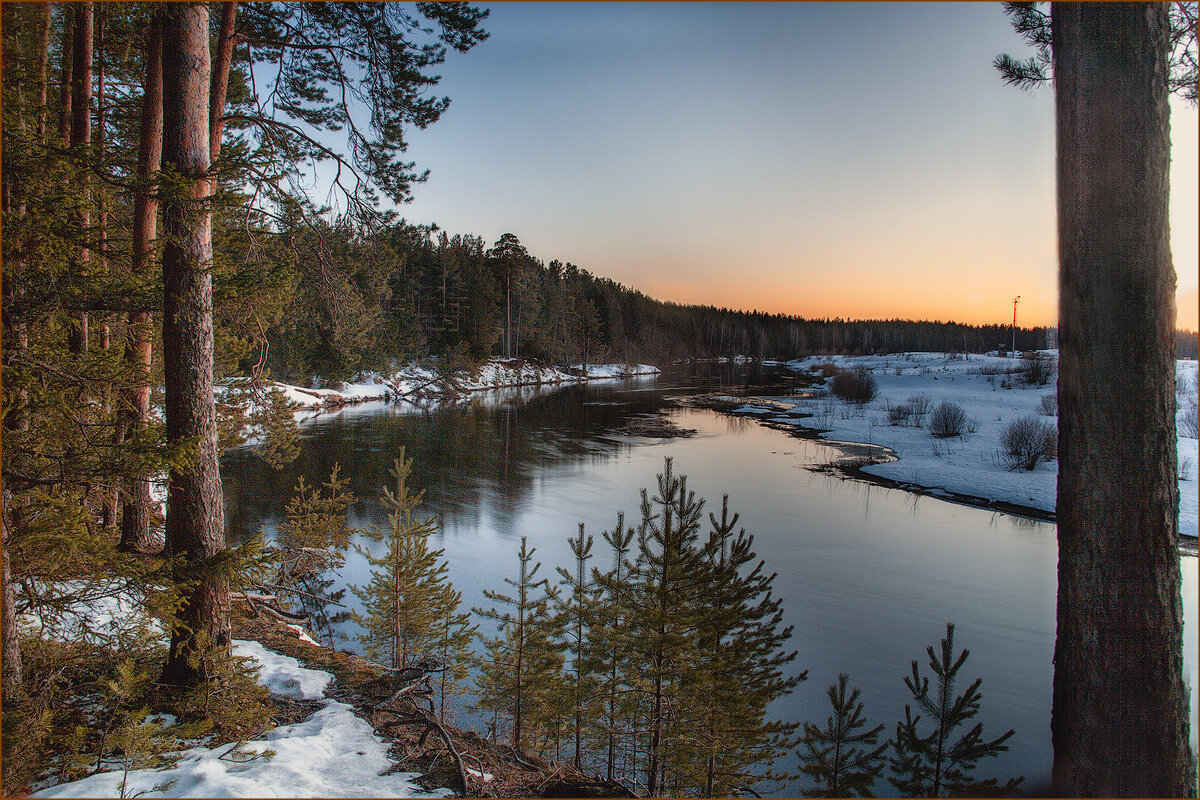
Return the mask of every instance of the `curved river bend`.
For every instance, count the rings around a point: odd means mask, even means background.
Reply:
[[[440,516],[437,547],[444,547],[451,579],[468,606],[490,606],[481,593],[514,573],[520,537],[527,536],[543,566],[540,575],[557,579],[553,567],[570,563],[566,541],[583,521],[597,541],[595,565],[606,569],[608,556],[599,533],[614,525],[618,509],[636,522],[640,487],[652,487],[666,455],[712,511],[725,493],[775,580],[798,652],[797,669],[809,669],[809,679],[773,709],[780,718],[823,722],[829,712],[824,690],[844,670],[860,689],[868,718],[891,732],[909,697],[902,681],[915,658],[927,674],[925,646],[937,644],[948,621],[956,623],[956,646],[971,650],[963,679],[982,677],[984,735],[994,737],[1013,727],[1010,751],[978,769],[982,776],[1024,776],[1027,795],[1048,792],[1051,752],[1049,734],[1057,552],[1053,525],[813,472],[806,467],[834,459],[831,447],[712,411],[670,407],[667,397],[725,386],[779,394],[779,377],[713,368],[711,373],[601,382],[555,390],[524,389],[480,394],[465,406],[417,413],[383,403],[357,407],[304,424],[298,461],[277,473],[244,449],[228,454],[223,463],[227,523],[232,540],[277,523],[299,475],[311,485],[323,482],[336,462],[360,499],[352,511],[351,525],[387,524],[376,502],[400,446],[414,461],[413,487],[426,490],[424,512]],[[660,410],[696,437],[659,440],[623,435],[618,430],[632,415]],[[1188,679],[1195,688],[1196,557],[1183,558]],[[365,561],[350,558],[342,575],[348,584],[368,583]],[[885,794],[892,788],[881,780],[874,789]],[[799,782],[785,791],[794,796],[804,787]],[[1197,704],[1192,697],[1193,743]]]

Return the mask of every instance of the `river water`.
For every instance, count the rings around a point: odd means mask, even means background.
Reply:
[[[354,407],[304,423],[297,462],[277,472],[243,448],[223,459],[227,526],[232,540],[277,523],[299,475],[317,485],[337,462],[359,501],[351,511],[352,526],[387,525],[377,501],[399,448],[415,461],[412,487],[426,490],[424,514],[437,514],[450,577],[468,606],[491,606],[481,592],[515,573],[520,537],[527,536],[545,575],[556,580],[554,566],[571,563],[567,541],[582,521],[596,540],[594,565],[606,569],[608,554],[600,533],[613,527],[618,509],[636,524],[640,488],[652,486],[668,455],[709,510],[719,510],[724,493],[771,571],[799,652],[795,665],[810,677],[772,710],[782,719],[823,722],[830,711],[824,690],[843,670],[861,690],[867,718],[891,733],[911,698],[902,682],[915,658],[927,675],[925,648],[941,640],[947,621],[956,624],[956,647],[970,649],[962,680],[982,679],[984,735],[993,738],[1012,728],[1009,752],[980,766],[979,776],[1027,776],[1022,789],[1033,795],[1047,792],[1051,761],[1049,734],[1056,583],[1056,546],[1054,525],[813,472],[807,467],[836,459],[833,447],[716,412],[671,406],[668,397],[722,388],[778,395],[787,388],[783,371],[710,366],[695,367],[690,374],[599,382],[557,390],[529,388],[477,394],[468,404],[425,413],[381,403]],[[662,440],[623,435],[618,430],[630,416],[658,410],[697,436]],[[1187,660],[1195,666],[1196,557],[1184,558]],[[364,560],[351,557],[342,575],[347,583],[363,585],[369,580]],[[795,796],[805,784],[795,782],[784,793]],[[886,794],[891,786],[880,780],[874,790]],[[794,759],[776,768],[795,768]]]

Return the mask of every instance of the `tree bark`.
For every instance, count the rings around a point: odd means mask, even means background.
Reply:
[[[94,15],[92,2],[84,2],[77,5],[73,28],[71,80],[71,105],[70,146],[78,151],[78,157],[87,159],[86,148],[91,144],[91,116]],[[78,312],[69,335],[69,347],[72,353],[81,354],[88,352],[88,312]],[[90,180],[84,173],[79,184],[80,197],[79,209],[74,215],[73,223],[85,236],[90,223]],[[72,265],[72,275],[82,276],[89,268],[91,254],[87,244],[82,244]]]
[[[146,69],[141,120],[138,165],[138,189],[135,197],[132,233],[132,271],[135,276],[144,276],[150,269],[157,229],[158,203],[154,178],[161,166],[163,125],[162,45],[162,13],[159,9],[152,16],[146,42]],[[152,318],[149,312],[131,312],[129,316],[129,326],[125,349],[125,360],[135,378],[121,402],[121,425],[125,439],[147,427],[149,419],[152,354]],[[120,549],[128,552],[151,549],[150,519],[151,501],[149,475],[141,474],[127,478],[122,510]]]
[[[1174,384],[1175,277],[1168,240],[1168,22],[1165,4],[1053,3],[1052,15],[1057,131],[1060,321],[1058,529],[1059,550],[1057,631],[1052,724],[1054,792],[1066,796],[1195,796],[1189,766],[1187,696],[1182,677],[1182,608],[1180,590]]]
[[[47,101],[48,82],[49,41],[51,26],[51,16],[50,3],[43,1],[37,3],[38,17],[38,119],[37,125],[38,141],[46,144]]]
[[[194,580],[172,632],[170,653],[162,675],[164,683],[188,687],[208,679],[210,670],[204,647],[228,647],[228,581],[213,573],[210,561],[225,549],[213,382],[212,254],[211,211],[208,205],[210,58],[208,44],[208,7],[200,4],[171,4],[163,8],[163,172],[171,177],[172,187],[162,198],[165,241],[162,260],[164,291],[163,338],[166,397],[166,436],[173,445],[190,444],[191,464],[170,471],[166,533],[166,554],[183,558],[184,578]]]
[[[237,0],[227,0],[221,4],[221,21],[212,71],[210,98],[210,161],[215,162],[220,154],[224,124],[224,112],[226,104],[228,81],[234,47],[236,43],[235,32],[236,15],[238,4]],[[215,177],[213,189],[215,192]]]
[[[63,23],[63,28],[60,58],[60,70],[58,134],[61,145],[65,147],[70,145],[72,68],[73,61],[72,52],[72,46],[74,39],[74,12],[71,4],[67,4],[62,7]]]

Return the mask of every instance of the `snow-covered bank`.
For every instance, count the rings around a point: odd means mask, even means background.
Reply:
[[[328,672],[303,668],[295,658],[278,654],[253,641],[234,641],[235,653],[253,658],[260,665],[259,682],[274,693],[302,700],[323,700],[323,707],[302,722],[277,728],[258,740],[226,744],[210,749],[197,747],[179,753],[174,768],[103,772],[75,782],[59,784],[35,793],[33,797],[118,797],[123,796],[208,797],[412,797],[447,796],[447,792],[426,792],[413,783],[414,773],[385,773],[395,765],[388,755],[388,747],[347,704],[324,698],[324,693],[333,676]]]
[[[369,401],[405,401],[419,404],[448,397],[457,398],[479,391],[524,386],[552,385],[656,374],[660,372],[657,367],[643,364],[582,364],[564,368],[540,365],[516,359],[494,358],[474,369],[441,374],[413,363],[387,376],[376,373],[367,373],[334,388],[306,388],[273,381],[268,387],[281,391],[298,409],[323,410]]]
[[[1055,394],[1053,374],[1045,385],[1026,385],[1018,371],[1024,365],[1020,359],[983,355],[954,355],[939,353],[907,353],[864,357],[818,356],[786,363],[795,372],[833,372],[833,368],[866,368],[874,378],[879,392],[875,400],[859,405],[838,399],[829,391],[830,376],[804,396],[771,398],[771,406],[760,406],[757,416],[772,423],[821,431],[826,440],[883,446],[892,460],[863,466],[862,472],[902,485],[918,486],[934,495],[959,495],[1054,513],[1058,461],[1041,461],[1033,470],[1010,469],[1000,438],[1006,426],[1023,416],[1054,424],[1050,401],[1042,399]],[[1178,451],[1180,467],[1180,532],[1194,538],[1198,531],[1197,469],[1200,463],[1195,433],[1185,423],[1186,407],[1197,388],[1197,361],[1178,361],[1177,380],[1181,395],[1178,425]],[[892,411],[924,395],[929,410],[946,400],[962,407],[967,419],[962,435],[936,439],[927,428],[928,416],[919,428],[914,419]],[[1053,364],[1058,354],[1049,350],[1041,354]],[[777,413],[763,413],[769,407]]]

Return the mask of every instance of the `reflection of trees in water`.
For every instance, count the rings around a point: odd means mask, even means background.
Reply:
[[[483,507],[501,522],[511,519],[533,489],[538,470],[603,462],[631,445],[610,433],[633,415],[666,408],[664,395],[692,391],[758,391],[778,389],[778,372],[726,364],[703,363],[683,366],[669,376],[655,380],[575,385],[552,391],[533,386],[475,394],[465,403],[425,412],[402,413],[392,406],[373,413],[348,414],[322,420],[302,430],[299,459],[276,472],[247,450],[232,451],[222,459],[227,525],[231,539],[241,539],[264,524],[274,525],[301,475],[312,486],[325,481],[336,462],[350,482],[349,489],[359,500],[352,508],[352,524],[386,525],[386,517],[377,500],[388,481],[388,469],[402,446],[414,461],[413,488],[426,490],[424,513],[438,513],[447,523],[477,517]]]

